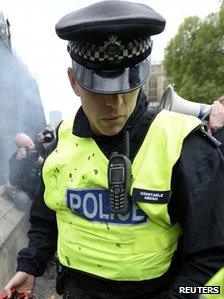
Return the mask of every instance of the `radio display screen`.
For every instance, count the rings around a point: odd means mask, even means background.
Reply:
[[[110,173],[111,183],[115,184],[118,183],[123,183],[124,181],[124,168],[120,167],[116,168],[114,168],[110,169]]]

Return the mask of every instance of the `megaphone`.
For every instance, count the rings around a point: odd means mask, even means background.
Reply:
[[[197,117],[202,120],[208,120],[209,118],[210,113],[211,109],[211,105],[194,102],[186,100],[181,97],[175,92],[173,87],[172,85],[168,85],[162,97],[160,104],[160,109],[165,109],[171,111],[192,115]]]

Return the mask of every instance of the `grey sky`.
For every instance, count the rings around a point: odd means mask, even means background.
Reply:
[[[66,42],[61,40],[56,36],[54,26],[61,17],[70,12],[96,2],[92,0],[4,0],[0,0],[0,10],[11,23],[12,43],[14,49],[28,67],[31,72],[38,80],[41,95],[47,118],[49,110],[61,110],[64,117],[70,115],[76,111],[80,104],[79,99],[75,97],[70,87],[67,77],[67,68],[70,64],[70,58],[66,51]],[[195,15],[203,18],[209,14],[218,10],[220,5],[219,0],[187,0],[189,1],[173,0],[166,1],[158,0],[135,0],[138,2],[144,3],[150,6],[164,16],[167,21],[167,25],[165,31],[161,34],[153,39],[154,43],[152,54],[152,61],[163,60],[164,50],[167,43],[176,33],[180,24],[182,23],[185,17]]]

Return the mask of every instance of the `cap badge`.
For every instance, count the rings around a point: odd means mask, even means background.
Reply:
[[[111,36],[110,36],[108,41],[104,42],[104,46],[105,52],[111,57],[112,55],[114,62],[116,62],[120,59],[118,59],[119,53],[121,52],[122,44],[121,46],[121,41],[119,41],[117,36],[113,35]]]

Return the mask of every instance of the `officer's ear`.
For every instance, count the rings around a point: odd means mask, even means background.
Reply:
[[[67,71],[71,86],[72,86],[72,88],[77,96],[80,96],[79,87],[78,83],[76,79],[76,77],[74,71],[70,66]]]

